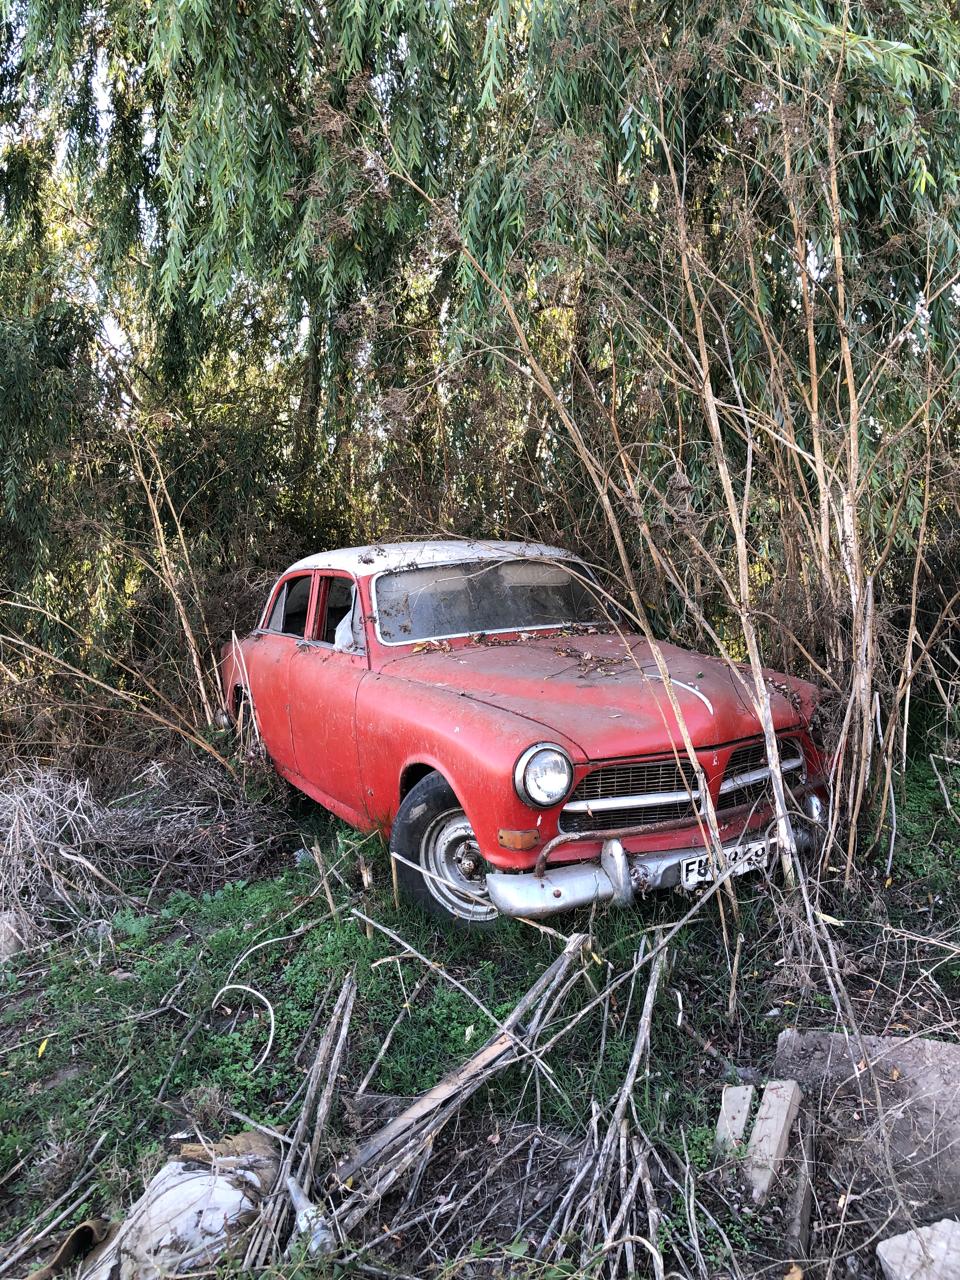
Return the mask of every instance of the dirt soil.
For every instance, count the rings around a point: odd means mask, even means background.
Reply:
[[[508,1245],[522,1234],[534,1239],[547,1221],[578,1167],[579,1142],[571,1135],[555,1127],[524,1124],[488,1111],[478,1115],[461,1115],[445,1132],[433,1157],[403,1190],[384,1198],[375,1233],[378,1261],[386,1258],[414,1274],[422,1274],[425,1265],[442,1266],[446,1256],[456,1256],[482,1239],[486,1246]],[[368,1095],[360,1099],[345,1099],[345,1107],[358,1141],[403,1110],[413,1099],[384,1095]],[[475,1274],[489,1273],[477,1260]],[[502,1261],[493,1269],[499,1274]]]

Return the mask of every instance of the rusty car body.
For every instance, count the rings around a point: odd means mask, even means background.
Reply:
[[[431,911],[462,923],[487,924],[500,914],[533,918],[598,901],[628,902],[647,890],[674,886],[691,889],[715,879],[720,863],[735,873],[766,864],[778,839],[770,769],[750,678],[726,661],[661,643],[660,662],[647,639],[623,625],[582,561],[559,548],[532,543],[424,541],[330,551],[296,562],[277,581],[254,631],[224,647],[221,670],[225,704],[233,721],[251,712],[274,767],[289,782],[361,831],[381,830],[388,839],[400,883]],[[810,843],[827,801],[823,759],[810,727],[818,690],[802,680],[770,672],[766,685],[796,841]],[[682,719],[696,763],[684,742]]]

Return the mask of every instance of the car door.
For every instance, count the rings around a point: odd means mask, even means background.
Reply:
[[[364,807],[356,737],[355,708],[358,689],[369,670],[364,625],[355,581],[349,574],[318,573],[316,619],[313,635],[291,655],[288,668],[290,720],[297,769],[309,793],[340,816],[357,825],[369,825]]]
[[[261,624],[244,645],[244,657],[258,725],[268,753],[275,766],[285,774],[296,773],[296,759],[293,747],[289,709],[288,669],[292,656],[304,642],[314,613],[317,593],[317,574],[307,572],[288,575],[278,584]]]

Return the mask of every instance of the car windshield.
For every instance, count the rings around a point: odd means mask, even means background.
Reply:
[[[609,623],[597,595],[585,584],[586,569],[573,561],[568,566],[543,560],[513,559],[468,562],[407,569],[383,574],[377,579],[375,588],[378,625],[381,638],[388,643],[405,643],[479,633]]]

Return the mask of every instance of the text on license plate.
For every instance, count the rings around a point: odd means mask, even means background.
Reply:
[[[765,867],[773,845],[772,841],[765,839],[742,844],[724,851],[733,873],[737,875],[756,869]],[[681,865],[681,883],[684,888],[692,888],[704,883],[712,882],[714,878],[715,859],[708,854],[704,854],[684,860]]]

